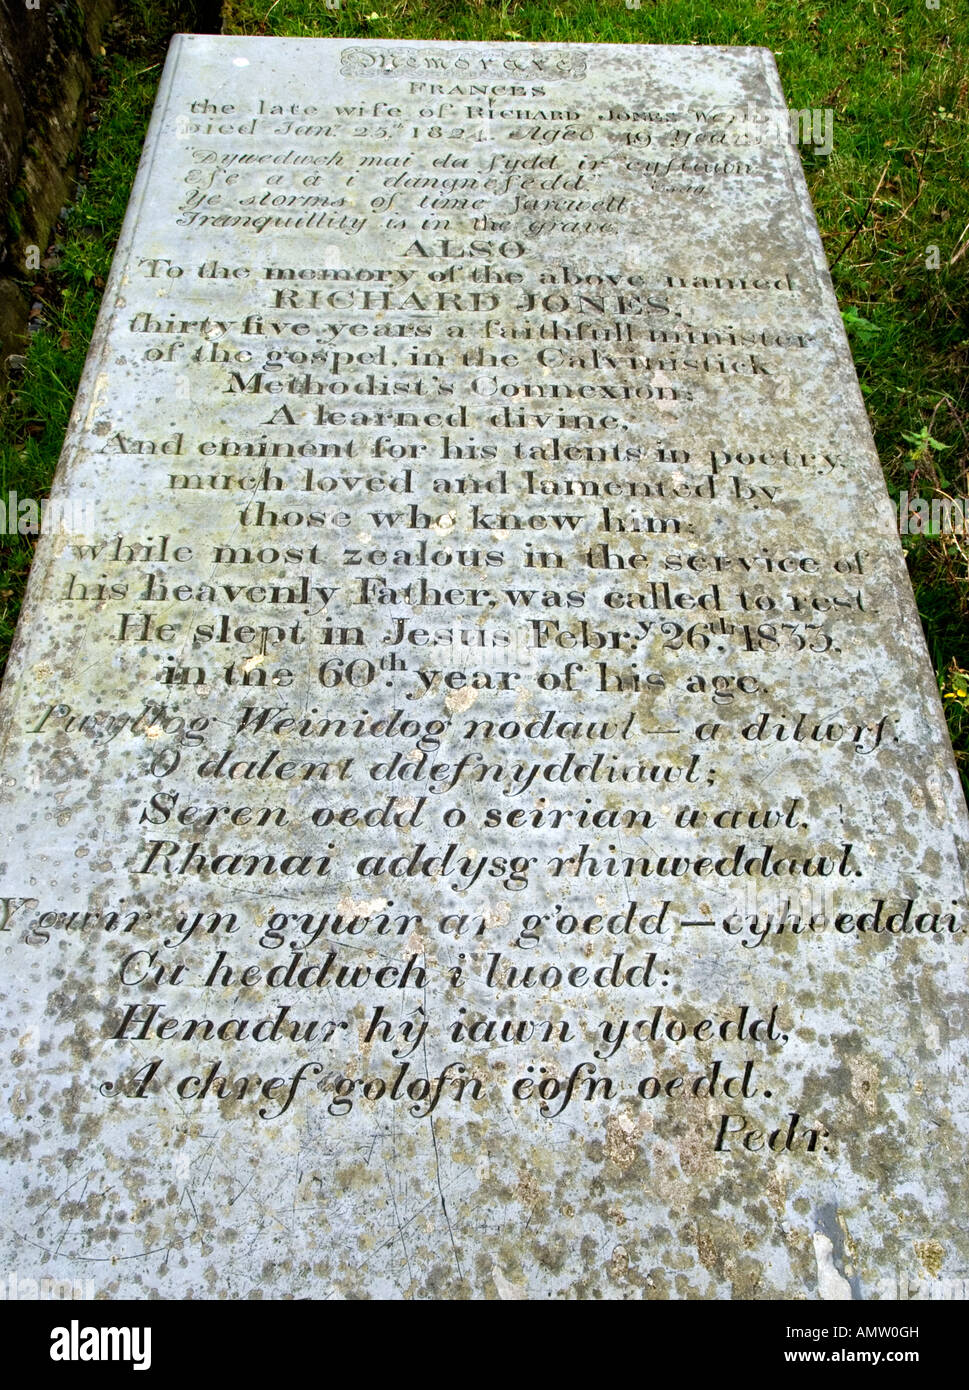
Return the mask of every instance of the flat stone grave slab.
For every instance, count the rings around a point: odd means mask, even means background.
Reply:
[[[185,35],[174,40],[41,539],[2,700],[2,1269],[77,1283],[100,1298],[925,1298],[966,1275],[966,814],[931,668],[772,56],[755,49],[237,39]],[[817,146],[827,138],[821,112],[793,116]]]

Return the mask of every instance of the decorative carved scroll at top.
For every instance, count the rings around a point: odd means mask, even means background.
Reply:
[[[341,51],[341,76],[352,78],[377,74],[390,78],[420,74],[426,76],[436,75],[477,80],[497,76],[504,80],[510,77],[529,80],[554,81],[580,79],[586,75],[586,58],[583,53],[569,50],[553,51],[534,51],[524,48],[519,52],[484,54],[479,51],[436,47],[396,49],[353,47]]]

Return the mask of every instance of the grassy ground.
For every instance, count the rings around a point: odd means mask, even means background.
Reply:
[[[318,0],[225,0],[224,33],[412,38],[766,45],[774,51],[790,106],[834,109],[834,151],[826,158],[801,150],[880,454],[892,494],[968,496],[969,459],[969,8],[960,0],[940,0],[933,10],[921,0],[718,0],[640,0],[546,4],[475,0],[345,0],[337,10]],[[124,6],[101,73],[96,111],[86,138],[80,194],[57,233],[58,259],[35,284],[37,331],[7,407],[0,453],[0,495],[43,496],[53,471],[143,138],[167,37],[178,22],[176,0],[137,0]],[[904,544],[964,783],[969,784],[969,538],[908,538]],[[31,555],[31,541],[19,538],[0,549],[0,659],[9,644]]]
[[[153,1],[123,6],[123,17],[113,24],[104,39],[109,48],[98,73],[79,163],[79,185],[76,199],[56,226],[40,270],[24,278],[32,301],[30,342],[24,370],[12,372],[9,388],[0,406],[0,501],[11,493],[37,499],[46,495],[56,466],[148,122],[167,41],[178,21],[178,4]],[[33,541],[27,536],[0,536],[0,662],[4,664],[16,624],[33,550]]]

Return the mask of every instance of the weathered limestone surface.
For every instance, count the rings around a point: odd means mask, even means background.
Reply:
[[[242,40],[184,36],[174,42],[58,478],[71,525],[42,539],[2,703],[3,1269],[95,1282],[98,1294],[221,1297],[880,1298],[966,1276],[966,819],[944,721],[796,151],[776,128],[785,101],[765,50]]]

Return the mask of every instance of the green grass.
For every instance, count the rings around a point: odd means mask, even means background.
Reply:
[[[173,3],[136,3],[125,7],[124,17],[113,25],[107,40],[115,49],[101,64],[80,157],[79,191],[63,222],[55,228],[53,245],[61,248],[56,267],[26,275],[22,284],[29,297],[42,305],[41,331],[32,336],[23,373],[15,375],[3,404],[0,437],[0,500],[13,491],[21,498],[47,496],[58,459],[140,153],[167,42],[179,9]],[[20,608],[35,543],[29,536],[0,537],[0,670],[6,658]]]
[[[392,38],[764,45],[774,50],[789,106],[835,110],[834,152],[825,158],[803,148],[802,157],[883,465],[892,493],[969,495],[969,294],[969,176],[969,6],[946,0],[934,11],[919,0],[862,0],[859,4],[793,0],[645,0],[634,10],[620,0],[549,4],[486,3],[482,0],[347,0],[335,11],[318,0],[225,0],[224,33]],[[44,283],[45,328],[31,343],[26,372],[7,409],[7,442],[0,450],[0,490],[42,496],[52,472],[138,156],[175,3],[127,5],[102,76],[104,95],[83,156],[90,170],[63,234],[65,253],[58,271]],[[907,557],[963,778],[969,784],[969,589],[967,540],[906,539]],[[9,543],[0,557],[0,646],[6,651],[30,557],[30,542]],[[930,268],[931,247],[938,247],[939,268]]]

